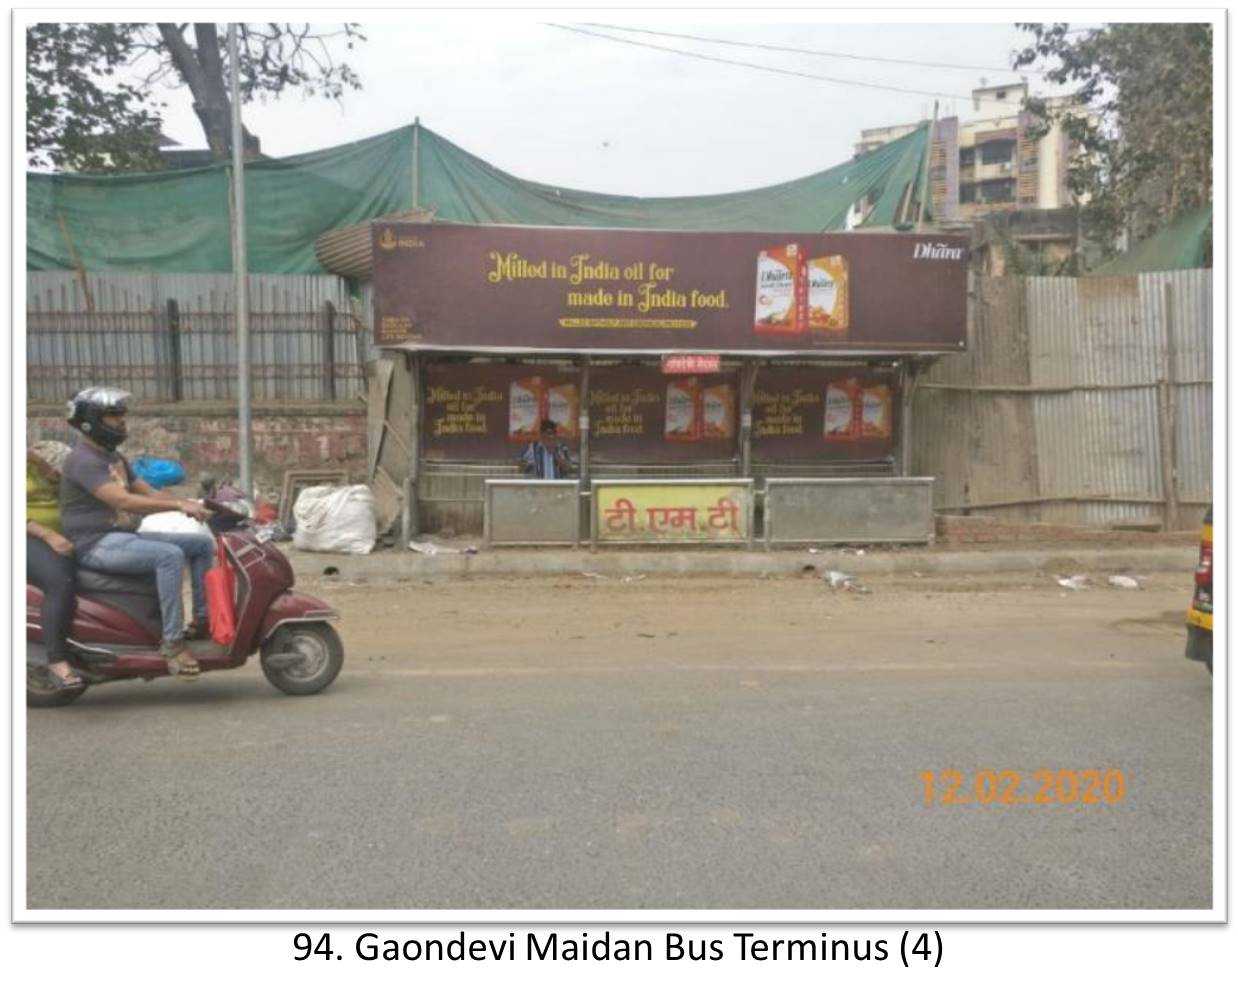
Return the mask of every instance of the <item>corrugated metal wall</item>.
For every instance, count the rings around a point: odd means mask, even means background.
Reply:
[[[360,346],[361,352],[360,357],[363,364],[373,362],[379,358],[380,352],[374,341],[373,328],[373,317],[374,313],[372,280],[356,283],[351,305],[353,319],[361,333]]]
[[[912,447],[912,474],[935,477],[934,500],[938,509],[958,508],[980,502],[1009,502],[1035,492],[1036,467],[1031,395],[1025,391],[1030,379],[1024,282],[1010,278],[977,278],[972,289],[972,325],[967,352],[943,358],[920,377],[913,396]],[[1011,505],[1004,508],[1003,517],[1020,521],[1034,519],[1034,508]],[[1000,385],[1010,390],[975,389]]]
[[[1054,522],[1097,526],[1162,521],[1167,500],[1162,439],[1173,422],[1179,526],[1192,525],[1211,498],[1212,393],[1211,384],[1212,302],[1211,270],[1106,277],[1065,278],[981,277],[975,281],[971,345],[967,354],[944,359],[923,375],[914,401],[913,473],[938,476],[935,502],[942,511],[973,509],[1008,520]]]
[[[62,401],[86,383],[104,381],[130,389],[140,400],[233,400],[236,392],[236,347],[232,315],[232,277],[225,274],[87,274],[84,281],[74,272],[27,273],[27,375],[30,400]],[[252,275],[249,290],[254,400],[352,400],[364,391],[364,363],[374,352],[369,343],[370,316],[350,297],[346,280],[331,275]],[[175,313],[169,310],[168,301],[176,302]]]

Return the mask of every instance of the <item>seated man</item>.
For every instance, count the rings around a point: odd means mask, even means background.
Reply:
[[[155,574],[162,621],[161,654],[167,659],[170,672],[188,680],[198,676],[199,664],[188,651],[185,638],[204,638],[209,632],[203,580],[215,557],[212,538],[198,534],[136,533],[141,515],[176,510],[203,521],[211,514],[200,502],[168,496],[135,477],[126,459],[115,449],[127,436],[125,417],[129,394],[116,388],[92,387],[79,392],[69,404],[69,421],[83,436],[66,460],[60,486],[62,527],[75,549],[78,563],[93,570],[118,574]],[[182,584],[186,559],[190,565],[195,622],[188,632],[183,629]]]
[[[557,425],[552,419],[544,419],[540,425],[540,436],[539,440],[529,444],[522,453],[521,461],[525,475],[550,480],[574,477],[569,451],[565,445],[557,440]]]

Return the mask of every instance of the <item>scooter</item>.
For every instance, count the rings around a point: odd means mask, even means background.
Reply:
[[[318,693],[334,682],[344,662],[343,644],[330,622],[338,614],[318,598],[293,591],[294,575],[287,557],[241,516],[228,507],[208,500],[205,504],[214,514],[207,524],[219,538],[236,577],[234,640],[226,647],[205,639],[188,644],[203,673],[238,668],[257,652],[265,676],[274,687],[292,696]],[[84,678],[84,685],[61,690],[49,678],[40,617],[42,590],[26,585],[27,705],[34,708],[70,705],[91,685],[138,678],[149,680],[170,674],[165,660],[159,653],[161,617],[153,575],[119,575],[99,573],[79,566],[77,573],[77,601],[68,641],[73,668]]]

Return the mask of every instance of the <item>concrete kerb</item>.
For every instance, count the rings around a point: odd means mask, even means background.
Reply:
[[[1074,547],[975,550],[907,549],[858,552],[841,550],[760,552],[741,550],[676,551],[660,550],[591,552],[577,549],[483,550],[475,554],[452,552],[429,554],[390,550],[364,555],[308,553],[285,548],[299,577],[330,575],[347,580],[598,575],[610,578],[645,576],[783,577],[837,570],[856,576],[920,576],[1048,572],[1058,574],[1192,572],[1197,563],[1197,546],[1160,546],[1114,548]]]

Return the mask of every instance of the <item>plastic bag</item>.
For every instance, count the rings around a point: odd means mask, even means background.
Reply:
[[[296,522],[293,544],[296,549],[310,551],[369,554],[375,545],[377,536],[374,498],[370,489],[363,484],[343,487],[321,486],[307,488],[297,497],[293,511]]]
[[[211,637],[214,642],[223,646],[230,646],[236,635],[235,603],[235,575],[226,555],[226,549],[221,539],[216,538],[216,564],[206,572],[204,583]]]
[[[213,500],[222,503],[227,503],[247,500],[246,494],[230,480],[226,480],[217,483],[212,479],[207,479],[202,483],[207,496]]]
[[[181,512],[175,511],[168,511],[150,514],[144,517],[138,527],[138,533],[176,533],[205,535],[209,538],[213,535],[207,525]]]
[[[182,483],[187,476],[184,467],[177,462],[172,460],[143,455],[133,462],[132,468],[135,475],[153,487],[161,489],[173,486]]]
[[[263,525],[274,523],[278,517],[278,512],[275,506],[264,498],[257,497],[255,511],[253,517],[256,522]]]

